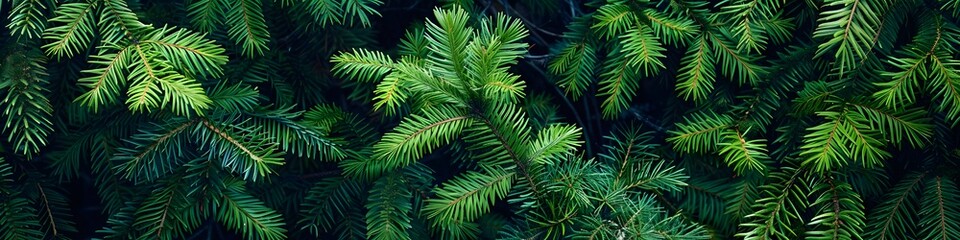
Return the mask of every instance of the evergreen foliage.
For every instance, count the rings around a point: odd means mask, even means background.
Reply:
[[[609,0],[520,1],[242,0],[141,1],[129,0],[13,0],[0,3],[6,29],[0,36],[0,114],[2,118],[0,158],[0,239],[731,239],[960,239],[959,139],[960,107],[960,2],[931,1]]]

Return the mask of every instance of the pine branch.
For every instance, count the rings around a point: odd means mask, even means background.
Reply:
[[[629,107],[639,90],[640,84],[637,80],[640,76],[639,72],[634,68],[637,66],[630,66],[630,60],[622,54],[618,54],[613,57],[617,60],[610,61],[604,67],[603,72],[600,76],[600,87],[598,97],[606,97],[601,105],[604,118],[612,118],[618,115]]]
[[[638,18],[631,8],[628,6],[617,4],[606,4],[599,8],[594,16],[596,23],[591,28],[595,30],[604,30],[600,31],[607,39],[612,38],[626,32],[634,27],[634,23],[636,23]]]
[[[333,57],[330,61],[334,63],[333,72],[336,75],[362,82],[371,82],[382,79],[384,75],[390,73],[395,67],[394,61],[388,56],[381,52],[365,50],[366,49],[354,49],[350,52],[343,52]]]
[[[721,142],[721,137],[723,134],[733,122],[733,119],[725,115],[721,115],[711,112],[698,112],[684,118],[684,123],[677,123],[677,130],[667,131],[672,137],[667,138],[667,141],[671,143],[676,151],[696,153],[701,153],[711,151],[716,148],[715,143]]]
[[[837,6],[841,8],[821,12],[819,20],[819,24],[813,34],[815,38],[826,38],[826,42],[819,44],[816,57],[822,57],[832,52],[836,60],[834,68],[839,70],[839,74],[843,75],[845,71],[850,71],[873,50],[873,40],[880,25],[879,17],[883,12],[883,7],[890,5],[884,1],[872,2],[859,0],[833,0],[825,3],[823,7],[833,7]]]
[[[219,0],[197,0],[190,3],[187,8],[187,15],[189,18],[192,25],[202,32],[209,33],[213,32],[220,24],[223,24],[222,18],[225,14],[224,7]]]
[[[195,114],[203,116],[203,110],[208,109],[211,102],[198,82],[174,71],[173,67],[166,62],[156,60],[156,53],[142,43],[130,47],[133,52],[131,68],[129,77],[133,81],[127,93],[129,97],[126,102],[130,110],[134,112],[150,112],[161,107],[170,106],[172,111],[178,115],[187,116]]]
[[[218,77],[223,75],[222,67],[229,60],[225,55],[225,49],[215,43],[214,41],[205,39],[203,34],[194,33],[184,29],[165,28],[161,28],[149,34],[147,38],[140,41],[141,44],[151,44],[159,54],[161,56],[170,62],[171,66],[182,71],[193,77],[203,76]]]
[[[0,72],[4,76],[0,80],[0,91],[6,91],[1,102],[5,118],[3,129],[7,136],[6,140],[14,145],[10,149],[16,153],[30,156],[40,152],[41,148],[47,144],[47,138],[53,131],[53,107],[48,97],[46,63],[38,49],[33,51],[17,51],[6,56]]]
[[[132,41],[134,36],[141,31],[153,28],[140,22],[137,16],[128,6],[126,0],[104,0],[100,13],[100,17],[98,25],[101,38],[106,45],[121,44],[124,40],[128,41]]]
[[[392,131],[385,134],[381,140],[374,147],[374,157],[376,162],[369,162],[370,170],[367,174],[374,176],[411,164],[433,150],[454,140],[466,126],[470,125],[473,119],[459,110],[448,107],[439,106],[435,108],[425,109],[422,114],[411,115]]]
[[[939,239],[943,240],[960,238],[960,226],[958,226],[958,216],[960,216],[960,210],[955,204],[949,204],[960,200],[960,191],[955,183],[948,178],[938,176],[928,178],[924,183],[923,196],[920,205],[920,210],[917,214],[920,218],[921,231],[917,236],[925,236],[924,239]]]
[[[845,165],[848,160],[858,161],[866,167],[882,164],[882,159],[891,155],[879,147],[883,144],[873,136],[877,133],[867,126],[865,116],[845,109],[840,112],[829,111],[817,113],[829,121],[807,129],[810,133],[804,136],[800,155],[803,159],[803,166],[811,168],[816,172],[829,172]]]
[[[12,3],[13,7],[10,11],[8,18],[9,22],[7,28],[11,30],[11,34],[15,34],[17,37],[21,37],[29,39],[40,38],[46,27],[46,22],[45,13],[50,4],[48,1],[42,0],[20,0]]]
[[[621,52],[625,54],[626,61],[630,67],[641,67],[645,76],[651,76],[655,73],[665,68],[660,58],[667,57],[662,53],[667,50],[662,46],[659,38],[656,36],[651,28],[645,25],[639,25],[639,27],[628,30],[621,36],[620,43],[622,47]]]
[[[200,142],[204,143],[212,156],[219,156],[222,167],[243,175],[244,180],[249,179],[253,181],[262,180],[269,174],[275,173],[271,166],[283,165],[282,152],[278,151],[276,143],[260,134],[254,129],[245,128],[227,123],[215,123],[205,118],[200,120],[204,129],[200,133]]]
[[[677,77],[676,89],[684,100],[700,101],[705,99],[714,88],[714,84],[716,80],[714,69],[715,65],[708,43],[705,38],[697,38],[691,44],[682,60],[683,64]]]
[[[561,76],[561,79],[558,79],[556,84],[565,90],[566,93],[570,95],[575,99],[579,98],[593,82],[593,76],[598,60],[596,57],[595,47],[588,43],[584,42],[568,42],[553,59],[548,66],[549,73]]]
[[[238,232],[246,238],[251,239],[264,239],[275,240],[284,239],[287,237],[282,216],[272,209],[266,207],[263,202],[247,194],[239,181],[232,183],[225,183],[227,189],[223,192],[219,206],[215,209],[215,213],[217,220],[231,229]]]
[[[367,237],[371,239],[383,240],[402,239],[411,239],[408,232],[411,227],[411,216],[412,206],[410,199],[413,193],[403,185],[404,180],[396,174],[391,174],[382,177],[374,183],[374,186],[368,198],[366,220],[368,226]]]
[[[246,57],[252,57],[262,55],[269,49],[267,45],[270,40],[270,34],[267,27],[261,7],[261,0],[240,0],[234,1],[220,0],[221,6],[228,6],[225,22],[229,27],[228,36],[242,46],[242,55]]]
[[[717,142],[720,148],[719,152],[724,158],[728,165],[731,165],[740,175],[748,171],[753,171],[762,172],[766,171],[768,163],[770,159],[766,151],[767,146],[764,139],[757,139],[749,140],[745,138],[746,133],[738,130],[732,131],[725,131],[722,135],[723,142]]]
[[[128,57],[128,49],[124,48],[115,53],[92,55],[88,63],[104,66],[100,68],[84,70],[81,72],[91,76],[80,78],[77,84],[88,90],[75,99],[95,112],[100,110],[101,105],[106,105],[116,102],[120,97],[120,87],[126,84],[127,79],[124,75],[125,71],[130,63]]]
[[[166,124],[152,124],[146,128],[140,129],[138,133],[130,137],[126,142],[133,146],[119,148],[116,155],[110,159],[115,163],[114,168],[122,174],[123,178],[140,182],[151,182],[173,171],[178,165],[183,163],[185,155],[181,150],[182,146],[188,141],[186,132],[200,120],[197,119],[172,119]]]
[[[442,187],[436,190],[437,199],[426,199],[422,212],[425,216],[433,220],[434,224],[445,225],[474,220],[483,214],[489,211],[495,201],[504,198],[510,188],[515,174],[492,169],[485,172],[468,172],[461,175],[444,183]]]
[[[472,28],[466,26],[470,16],[461,8],[457,7],[449,11],[443,11],[439,9],[434,9],[434,15],[436,22],[432,21],[428,21],[426,25],[426,38],[429,44],[428,48],[435,54],[430,56],[427,60],[432,65],[436,67],[438,76],[453,81],[466,82],[466,50],[469,43],[469,39],[474,36],[474,32]]]
[[[549,162],[553,162],[559,160],[562,155],[575,151],[583,142],[579,141],[581,129],[570,125],[550,125],[540,131],[531,144],[530,153],[526,155],[531,156],[531,162],[541,164],[545,164]]]
[[[357,181],[336,176],[317,181],[310,189],[301,204],[300,213],[302,217],[297,224],[303,226],[299,229],[308,229],[313,236],[319,237],[321,232],[327,232],[333,230],[335,225],[344,218],[348,217],[348,210],[360,207],[356,199],[362,193],[362,185]]]
[[[906,176],[898,183],[885,195],[885,200],[868,217],[867,227],[864,235],[865,239],[895,239],[899,236],[905,236],[909,230],[908,226],[916,226],[914,216],[918,212],[915,206],[917,199],[916,194],[923,180],[927,173],[913,172]]]
[[[90,47],[90,45],[94,38],[95,28],[95,9],[99,6],[99,2],[94,2],[90,3],[69,3],[59,6],[56,11],[57,16],[49,20],[52,24],[61,23],[65,25],[45,29],[42,39],[54,41],[43,46],[46,50],[46,54],[60,58],[69,58],[80,53]]]
[[[769,175],[773,183],[761,186],[763,198],[759,199],[753,206],[755,212],[745,217],[749,220],[739,225],[745,232],[740,232],[736,236],[748,239],[765,239],[776,238],[791,239],[797,237],[798,233],[794,231],[794,224],[803,224],[799,211],[808,207],[807,197],[809,193],[807,180],[803,179],[804,171],[785,167],[778,171]]]
[[[667,43],[674,45],[678,45],[685,42],[689,39],[700,34],[700,30],[695,25],[694,21],[680,14],[663,13],[652,9],[644,9],[643,13],[647,20],[649,20],[649,24],[653,31],[657,35]]]
[[[813,186],[812,193],[821,193],[810,206],[821,206],[816,216],[807,224],[816,227],[806,232],[807,237],[811,239],[861,239],[861,235],[865,224],[863,205],[860,195],[855,192],[849,184],[840,181],[836,181],[831,177],[826,177],[823,181]],[[819,224],[820,228],[816,228]]]
[[[744,85],[757,86],[761,81],[760,77],[767,73],[765,69],[758,65],[759,57],[746,53],[741,53],[730,41],[724,32],[712,33],[706,36],[713,48],[714,57],[720,65],[720,73],[731,79],[736,79],[740,85]]]

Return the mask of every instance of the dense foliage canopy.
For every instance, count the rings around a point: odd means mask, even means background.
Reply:
[[[0,6],[5,31],[0,31],[0,135],[0,239],[686,239],[960,239],[960,24],[960,0],[514,0],[195,0],[173,1],[101,0],[6,0]]]

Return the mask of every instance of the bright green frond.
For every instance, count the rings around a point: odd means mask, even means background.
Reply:
[[[625,189],[636,188],[649,191],[656,191],[679,192],[682,188],[687,186],[686,180],[690,177],[685,174],[683,169],[668,165],[665,161],[653,162],[655,161],[635,161],[625,165],[625,169],[620,169],[620,173],[625,185]]]
[[[210,90],[208,95],[211,100],[211,105],[216,108],[228,111],[249,111],[256,107],[261,96],[258,89],[247,84],[230,84],[225,81],[221,81],[217,86]]]
[[[596,47],[587,42],[580,42],[568,41],[559,51],[548,66],[548,70],[552,73],[561,77],[556,84],[563,89],[576,100],[586,91],[593,82],[595,71],[599,61],[596,57]]]
[[[601,104],[603,116],[605,118],[613,118],[629,108],[634,97],[638,94],[641,82],[641,75],[636,66],[631,66],[630,56],[626,56],[622,53],[612,53],[612,61],[607,61],[600,76],[600,88],[597,96],[605,98]]]
[[[341,77],[348,78],[356,81],[365,82],[373,82],[381,79],[393,69],[395,64],[391,58],[382,52],[373,51],[362,49],[354,49],[349,52],[343,52],[331,58],[331,62],[335,64],[332,69],[333,73]]]
[[[746,132],[737,131],[725,131],[722,133],[722,142],[718,142],[720,155],[724,156],[726,163],[734,168],[734,170],[741,174],[747,171],[752,171],[765,172],[770,159],[767,153],[767,145],[765,139],[747,139]]]
[[[764,50],[768,40],[763,23],[769,21],[780,10],[782,2],[778,1],[748,0],[740,1],[724,1],[720,3],[721,7],[721,14],[724,16],[729,16],[732,24],[731,30],[734,36],[738,38],[737,49],[744,50],[748,52],[758,52]]]
[[[783,16],[782,12],[777,14],[770,19],[759,22],[760,28],[764,30],[766,35],[769,36],[770,42],[774,44],[782,44],[791,41],[796,34],[797,27],[794,18]]]
[[[598,31],[607,38],[612,38],[633,29],[635,24],[637,23],[638,17],[634,11],[629,6],[617,4],[607,4],[599,8],[594,16],[596,23],[591,28]]]
[[[500,14],[496,19],[482,19],[478,38],[467,46],[468,55],[464,61],[471,67],[467,69],[467,75],[483,88],[485,97],[502,102],[515,102],[522,98],[525,85],[524,81],[518,81],[519,77],[508,72],[509,65],[516,64],[517,60],[526,53],[527,43],[517,42],[527,36],[527,32],[519,21]]]
[[[426,27],[428,47],[433,53],[426,59],[434,66],[438,76],[453,81],[466,82],[466,68],[467,46],[472,38],[476,36],[473,29],[467,26],[470,16],[461,8],[457,7],[451,10],[434,9],[434,14],[435,20],[427,22]]]
[[[308,0],[300,2],[301,5],[294,5],[294,7],[303,7],[306,11],[312,17],[314,22],[318,23],[321,27],[325,27],[335,24],[354,25],[357,21],[363,26],[371,26],[371,16],[380,16],[380,13],[373,8],[384,3],[379,0]]]
[[[440,76],[436,69],[428,66],[422,66],[415,63],[408,59],[404,59],[397,67],[398,75],[394,75],[404,80],[399,84],[410,92],[413,98],[411,104],[414,109],[423,108],[439,105],[452,105],[463,106],[468,105],[468,97],[482,97],[475,95],[471,95],[467,93],[469,87],[480,87],[472,84],[480,85],[483,81],[469,82],[460,82],[457,80],[452,81]],[[474,88],[469,90],[473,94],[477,94],[478,89]]]
[[[760,65],[758,65],[760,57],[752,54],[740,52],[724,33],[712,33],[706,37],[713,48],[714,57],[720,65],[719,68],[721,73],[730,79],[736,79],[739,84],[744,85],[756,86],[763,80],[759,79],[767,73],[765,69]]]
[[[485,107],[485,112],[468,130],[463,140],[471,145],[467,149],[474,153],[472,159],[479,162],[483,166],[497,166],[505,168],[512,165],[518,167],[522,172],[531,161],[528,153],[534,152],[529,149],[531,136],[527,118],[522,110],[512,104],[492,105]],[[533,182],[529,175],[524,175],[528,184]]]
[[[342,0],[342,7],[344,11],[344,15],[348,20],[349,23],[352,23],[355,19],[359,21],[361,25],[369,27],[371,25],[370,16],[380,16],[380,13],[373,8],[384,3],[380,0]]]
[[[639,67],[643,69],[643,74],[647,76],[651,76],[665,68],[664,64],[662,63],[661,58],[665,58],[664,52],[667,50],[660,44],[660,40],[648,26],[642,25],[626,31],[621,37],[620,42],[623,47],[619,50],[625,55],[624,57],[629,66],[633,68]]]
[[[146,38],[140,41],[141,44],[150,45],[152,49],[158,52],[158,56],[163,58],[170,62],[171,66],[182,71],[191,77],[206,76],[215,77],[219,77],[223,75],[223,67],[228,60],[225,54],[225,49],[211,40],[205,39],[204,35],[192,32],[185,29],[161,28],[149,33]]]
[[[507,63],[523,54],[529,45],[521,40],[529,36],[528,30],[524,27],[524,23],[520,19],[509,16],[503,13],[499,13],[493,17],[481,19],[480,35],[484,37],[495,37],[500,41],[504,43],[502,48],[505,50],[505,58],[501,57],[501,64]]]
[[[90,108],[95,112],[98,112],[101,106],[118,102],[121,92],[120,88],[126,85],[128,79],[125,75],[127,68],[131,62],[130,55],[127,49],[121,49],[119,52],[94,55],[90,56],[89,63],[100,67],[91,69],[83,70],[81,75],[88,75],[77,80],[77,84],[83,88],[86,92],[77,97],[76,101]]]
[[[184,78],[177,74],[171,72],[168,76],[163,79],[158,79],[157,84],[160,91],[164,93],[162,99],[160,99],[160,104],[159,108],[168,108],[175,114],[186,116],[194,114],[199,115],[204,115],[204,110],[208,109],[212,102],[206,94],[200,83],[195,80]],[[139,89],[136,81],[131,87],[131,89]],[[165,70],[155,72],[162,75]],[[135,105],[131,105],[135,111],[137,109]],[[137,74],[136,69],[131,74]],[[131,97],[139,97],[139,95],[134,95]]]
[[[892,72],[882,72],[881,75],[890,78],[890,81],[875,83],[880,89],[872,95],[873,97],[889,108],[896,108],[911,105],[915,100],[916,93],[921,79],[926,78],[927,66],[925,58],[904,57],[906,58],[893,58],[889,60],[896,70]]]
[[[458,137],[464,128],[470,125],[474,121],[471,117],[461,110],[448,107],[439,106],[435,108],[424,109],[422,113],[411,115],[392,131],[385,134],[381,140],[374,147],[374,154],[375,158],[366,164],[371,165],[369,174],[375,176],[410,164],[418,160],[435,149],[452,141]]]
[[[951,120],[954,126],[960,121],[960,72],[956,69],[960,69],[960,62],[956,61],[945,55],[938,54],[930,55],[930,62],[931,73],[928,80],[928,88],[932,89],[930,92],[938,99],[939,103],[937,109],[946,113],[947,119]]]
[[[882,165],[882,159],[891,155],[881,148],[884,143],[877,139],[878,131],[870,127],[866,122],[866,117],[856,112],[845,110],[841,112],[827,111],[817,113],[829,121],[806,129],[809,133],[804,136],[804,143],[801,147],[802,151],[800,155],[803,160],[803,166],[811,169],[816,172],[827,172],[839,169],[844,166],[850,161],[860,162],[865,166],[875,166]]]
[[[933,126],[925,110],[918,108],[913,108],[894,110],[884,109],[862,104],[853,104],[855,110],[868,119],[871,129],[879,129],[883,137],[890,140],[895,145],[900,146],[905,138],[912,146],[919,148],[929,141],[933,134]]]
[[[530,153],[526,155],[531,157],[532,162],[542,164],[549,162],[553,162],[565,154],[575,151],[583,142],[580,141],[581,129],[571,125],[551,125],[538,132],[535,138],[531,143]]]
[[[490,169],[485,172],[467,172],[445,182],[442,186],[435,190],[436,198],[427,199],[421,212],[436,225],[445,225],[456,224],[460,222],[467,222],[475,220],[482,215],[489,212],[495,202],[505,197],[511,187],[515,174],[500,170]]]
[[[714,88],[714,83],[716,82],[715,63],[711,50],[705,38],[696,38],[689,46],[682,60],[682,66],[677,77],[676,89],[680,97],[686,100],[700,101],[706,98]]]
[[[656,35],[667,43],[674,45],[678,45],[685,42],[691,38],[700,34],[700,31],[695,22],[686,16],[679,14],[668,14],[650,9],[645,9],[643,12],[650,24],[650,26]]]
[[[733,122],[732,118],[726,115],[722,115],[712,112],[698,112],[684,118],[684,123],[676,123],[677,130],[668,131],[671,136],[666,140],[672,144],[674,149],[681,152],[702,153],[708,152],[716,149],[716,143],[721,142],[723,134],[730,126]]]
[[[374,108],[378,110],[383,110],[386,115],[396,115],[401,103],[404,103],[410,94],[405,87],[405,83],[404,74],[399,72],[393,72],[384,77],[382,81],[378,83],[374,92],[375,96],[374,99]]]
[[[151,27],[140,22],[137,15],[129,7],[126,0],[103,0],[103,5],[100,9],[98,26],[101,39],[104,43],[115,44],[119,44],[122,42],[127,42],[133,40],[133,35]]]
[[[10,33],[14,34],[18,37],[27,38],[40,38],[47,24],[46,14],[52,7],[49,0],[20,0],[18,1],[12,1],[13,8],[9,12],[7,28],[11,30]]]
[[[169,107],[170,110],[179,115],[203,115],[203,111],[207,109],[212,102],[206,95],[204,90],[196,80],[190,79],[174,70],[173,66],[166,62],[156,59],[161,54],[139,45],[134,45],[128,50],[132,62],[129,76],[131,84],[127,92],[128,96],[126,103],[132,112],[150,112],[154,110]]]
[[[341,23],[344,13],[340,1],[334,0],[311,0],[307,1],[301,1],[304,7],[310,14],[313,18],[315,22],[319,23],[321,26],[325,26],[337,23]]]
[[[802,170],[785,167],[769,175],[771,183],[761,186],[761,197],[753,206],[755,212],[746,216],[747,220],[740,223],[741,232],[736,235],[745,239],[796,239],[800,233],[795,231],[797,228],[795,224],[802,224],[801,215],[803,210],[807,208],[809,204],[808,199],[809,187]]]
[[[525,81],[520,80],[519,76],[504,72],[496,72],[489,74],[485,77],[486,81],[481,87],[484,96],[488,99],[501,103],[517,103],[523,98],[526,85]]]
[[[405,32],[404,36],[400,41],[398,48],[398,53],[402,56],[414,57],[420,59],[424,59],[429,55],[428,43],[424,32],[425,28],[422,24],[410,28]]]
[[[840,181],[836,181],[830,177],[812,186],[812,193],[817,193],[821,194],[814,201],[810,206],[819,206],[816,215],[806,224],[815,228],[807,231],[805,234],[807,239],[818,240],[843,240],[862,239],[862,233],[865,226],[865,221],[863,201],[858,193],[854,191],[850,184]]]
[[[836,59],[833,68],[838,69],[841,75],[855,68],[872,50],[876,42],[874,37],[878,34],[884,7],[889,4],[886,0],[876,1],[852,0],[829,0],[824,3],[825,10],[821,12],[816,29],[813,33],[813,37],[826,40],[818,46],[817,56],[821,57],[830,55]]]
[[[43,46],[47,55],[54,56],[60,58],[70,58],[88,49],[95,36],[96,25],[96,8],[100,2],[96,2],[88,3],[83,2],[79,3],[69,3],[61,5],[56,11],[56,17],[49,20],[55,27],[46,29],[43,34],[43,39],[53,41]]]

